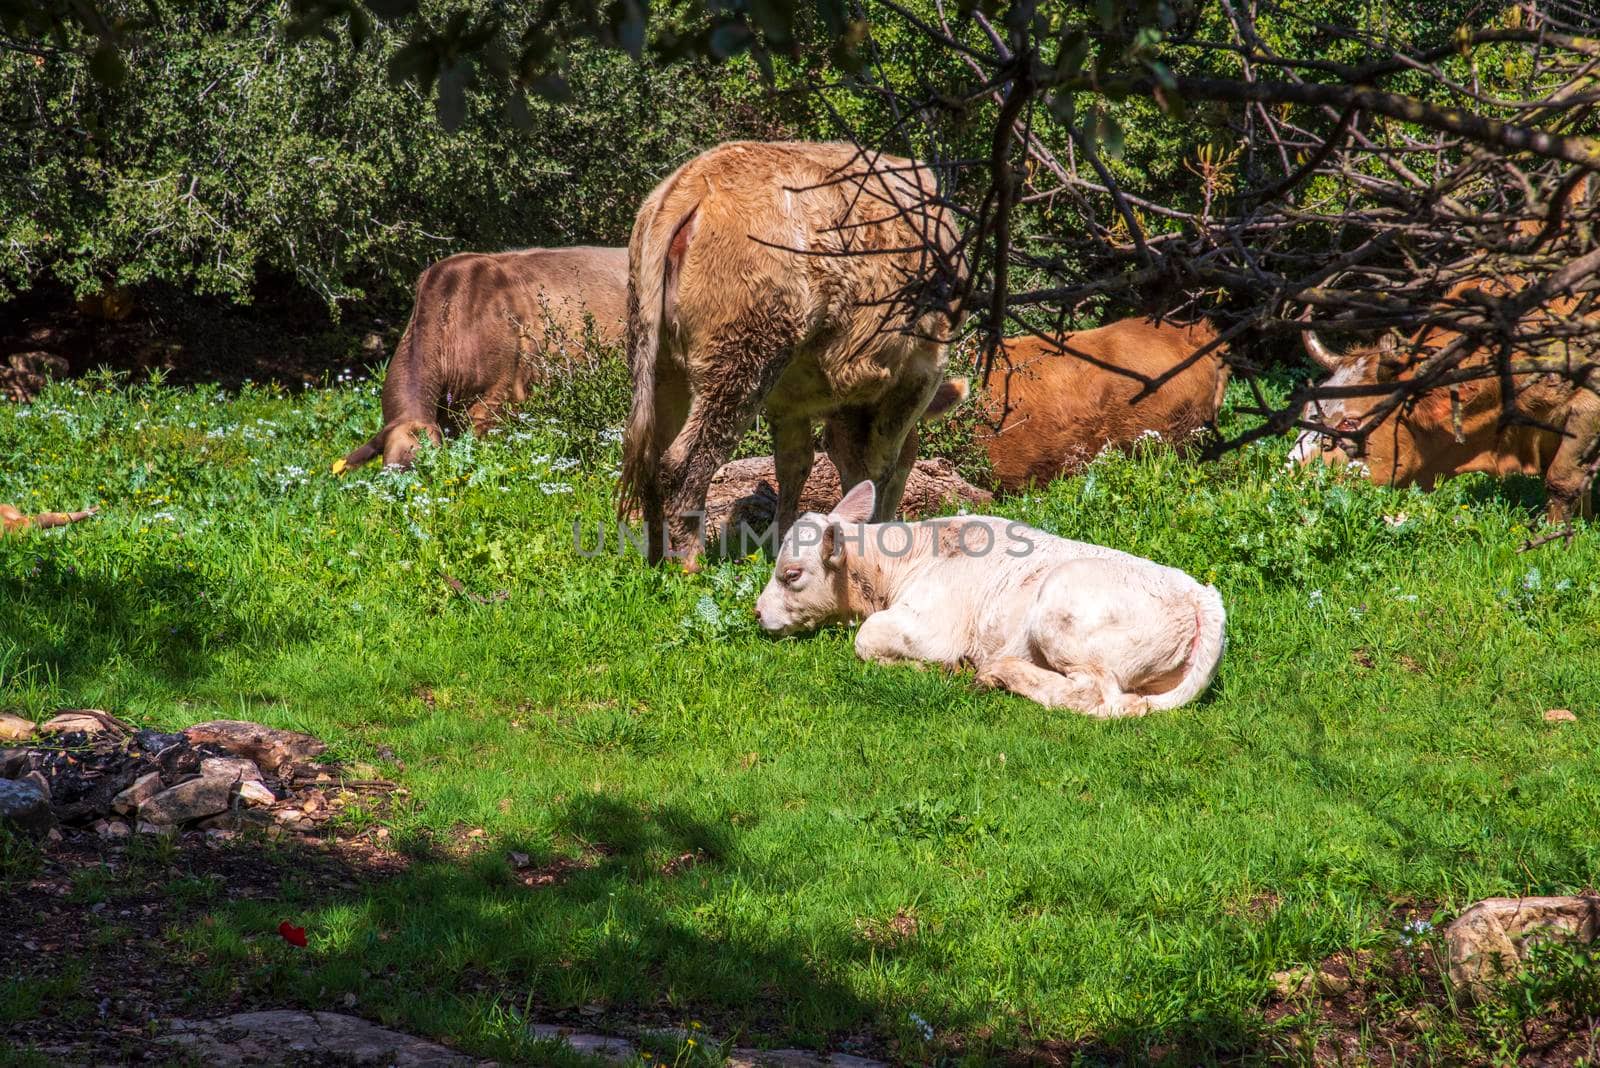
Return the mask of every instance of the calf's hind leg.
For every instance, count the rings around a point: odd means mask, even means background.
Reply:
[[[1008,690],[1050,708],[1064,708],[1101,718],[1116,718],[1141,715],[1148,710],[1147,703],[1137,695],[1123,693],[1114,681],[1086,670],[1072,668],[1059,672],[1042,667],[1022,658],[1011,657],[994,660],[980,667],[976,681],[981,686]]]

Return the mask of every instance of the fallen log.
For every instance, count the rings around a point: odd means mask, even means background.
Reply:
[[[0,536],[21,532],[30,528],[50,528],[80,521],[93,516],[99,509],[93,508],[69,513],[47,512],[34,516],[26,515],[14,506],[7,504],[0,504]]]

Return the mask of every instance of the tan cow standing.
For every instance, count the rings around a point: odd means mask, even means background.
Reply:
[[[781,530],[792,523],[813,456],[812,425],[827,420],[827,450],[846,485],[870,478],[883,486],[877,515],[893,516],[915,455],[914,426],[942,379],[946,341],[955,324],[949,307],[912,311],[892,298],[905,287],[933,279],[953,287],[951,250],[956,237],[952,218],[937,202],[933,174],[913,161],[885,155],[866,156],[847,144],[735,142],[711,150],[681,167],[651,194],[638,214],[629,249],[630,289],[628,352],[635,394],[625,437],[621,515],[637,503],[649,528],[651,558],[658,561],[667,547],[695,562],[702,536],[698,519],[711,480],[764,405],[773,435]]]
[[[1217,336],[1208,324],[1183,325],[1130,317],[1095,329],[1072,333],[1053,343],[1031,336],[1004,341],[1009,367],[997,366],[981,403],[986,420],[976,433],[976,441],[985,449],[1000,490],[1012,493],[1077,471],[1108,446],[1125,447],[1152,433],[1179,443],[1216,420],[1230,374],[1218,348],[1207,353],[1147,395],[1139,397],[1145,381],[1117,371],[1121,369],[1151,380],[1174,369]]]
[[[495,254],[463,253],[436,262],[419,276],[412,316],[391,361],[382,394],[383,427],[376,436],[333,466],[336,473],[381,457],[386,465],[409,466],[423,437],[440,444],[444,424],[464,422],[480,434],[492,427],[504,406],[521,403],[552,367],[563,363],[563,346],[582,346],[590,321],[597,341],[609,345],[621,342],[626,321],[627,249],[579,246],[567,248],[522,250]]]

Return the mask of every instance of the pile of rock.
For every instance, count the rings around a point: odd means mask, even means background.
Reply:
[[[211,721],[174,733],[137,729],[98,709],[68,710],[37,726],[14,715],[0,713],[0,821],[35,835],[47,835],[58,826],[88,828],[110,838],[145,833],[231,829],[248,822],[294,825],[329,807],[316,787],[340,782],[337,767],[312,762],[326,747],[312,736],[242,721]]]

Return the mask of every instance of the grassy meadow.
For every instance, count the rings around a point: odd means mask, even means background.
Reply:
[[[455,440],[405,474],[368,468],[337,479],[328,466],[377,427],[376,386],[349,380],[293,395],[262,386],[233,393],[91,379],[54,385],[31,406],[0,406],[0,498],[28,511],[103,506],[92,522],[0,541],[0,706],[42,717],[65,705],[105,708],[144,727],[176,728],[208,718],[246,718],[319,735],[341,759],[369,763],[410,791],[382,820],[412,861],[403,873],[336,896],[212,905],[169,932],[173,958],[196,974],[196,1007],[224,977],[280,1004],[328,1008],[351,994],[363,1015],[516,1063],[557,1056],[525,1036],[522,1021],[581,1013],[595,1029],[645,1017],[753,1045],[855,1048],[909,1063],[974,1062],[1057,1046],[1099,1060],[1292,1058],[1316,1020],[1266,1021],[1272,973],[1343,951],[1388,950],[1420,936],[1414,910],[1442,919],[1483,895],[1573,892],[1600,882],[1600,528],[1519,555],[1538,522],[1540,487],[1460,478],[1431,495],[1378,489],[1347,477],[1285,470],[1281,438],[1199,465],[1156,446],[996,507],[997,513],[1181,567],[1219,586],[1229,609],[1230,644],[1213,690],[1190,708],[1104,723],[972,688],[971,676],[859,663],[849,628],[775,642],[757,631],[750,609],[768,568],[761,560],[718,564],[695,576],[645,567],[636,555],[579,555],[572,526],[610,524],[618,448],[608,414],[570,390],[524,413],[487,440]],[[1464,1006],[1395,987],[1373,1013],[1423,1013],[1416,1047],[1436,1063],[1518,1058],[1527,1010]],[[506,854],[524,852],[560,875],[533,889],[514,879]],[[309,928],[309,951],[292,952],[271,932],[287,913]],[[480,827],[483,849],[445,848]],[[1576,723],[1543,722],[1552,707],[1573,709]]]

